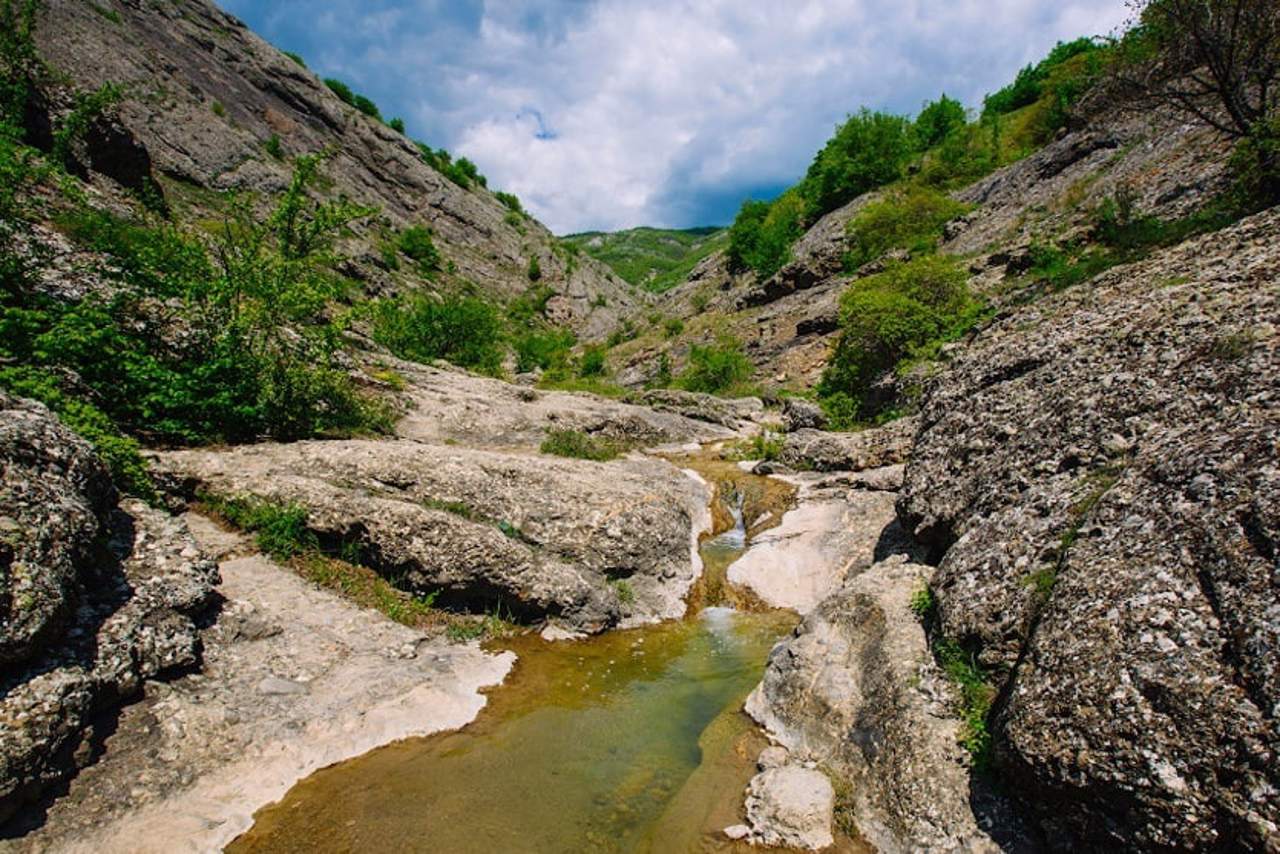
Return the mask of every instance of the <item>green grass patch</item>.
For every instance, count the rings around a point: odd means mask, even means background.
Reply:
[[[548,430],[548,434],[540,446],[541,453],[564,457],[604,462],[618,458],[626,450],[618,443],[577,430],[559,429]]]
[[[614,579],[609,582],[619,602],[625,606],[633,604],[636,600],[636,595],[630,582],[625,579]]]
[[[398,623],[414,628],[430,628],[439,624],[443,616],[433,605],[440,591],[434,591],[423,597],[399,589],[371,569],[315,553],[310,553],[295,562],[295,567],[302,577],[322,588],[338,593],[360,606],[376,610]]]
[[[308,512],[304,506],[294,502],[285,502],[250,496],[224,498],[205,495],[200,497],[201,502],[207,509],[235,527],[254,534],[259,548],[272,558],[283,561],[303,554],[319,551],[319,540],[307,526]]]

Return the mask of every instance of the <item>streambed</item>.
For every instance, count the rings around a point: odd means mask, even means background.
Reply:
[[[789,496],[772,483],[704,458],[684,460],[717,486],[720,535],[703,541],[704,575],[688,619],[571,642],[549,643],[528,635],[500,643],[520,656],[515,673],[491,695],[488,708],[463,731],[397,743],[317,773],[297,785],[284,800],[261,811],[253,828],[226,849],[231,852],[340,851],[505,852],[671,852],[735,850],[720,830],[739,821],[742,794],[764,740],[740,709],[746,696],[759,681],[770,647],[797,622],[792,612],[734,610],[720,603],[735,600],[724,579],[727,567],[742,554],[754,529],[780,516]]]

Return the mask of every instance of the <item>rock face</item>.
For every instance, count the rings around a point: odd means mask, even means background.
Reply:
[[[835,796],[831,782],[821,772],[795,765],[785,765],[759,773],[750,783],[747,804],[747,815],[752,827],[752,840],[761,844],[793,849],[819,850],[834,844],[832,831]]]
[[[898,513],[941,562],[932,581],[944,634],[978,650],[1001,690],[994,722],[997,766],[1051,839],[1064,846],[1271,850],[1280,844],[1280,564],[1276,554],[1280,523],[1280,337],[1280,211],[1273,210],[1026,307],[987,328],[928,391]]]
[[[995,851],[999,849],[977,825],[969,802],[970,786],[966,755],[957,743],[957,724],[948,711],[949,692],[928,651],[924,632],[909,606],[912,592],[922,587],[930,569],[900,555],[883,561],[849,579],[841,589],[823,601],[791,636],[772,650],[763,681],[747,700],[746,710],[791,752],[793,759],[818,762],[843,778],[851,794],[850,810],[860,833],[880,850],[890,852],[928,850]]]
[[[0,730],[0,820],[5,820],[93,756],[90,725],[95,716],[137,693],[144,680],[174,673],[200,663],[200,643],[194,618],[211,604],[218,571],[198,551],[183,524],[134,500],[119,506],[108,473],[87,444],[69,432],[42,406],[0,393],[0,592],[4,593],[0,637],[0,718],[7,722]]]
[[[204,493],[221,498],[254,496],[306,507],[309,526],[324,544],[359,551],[360,560],[422,595],[440,590],[441,600],[486,609],[497,607],[523,618],[553,616],[576,630],[598,631],[616,624],[683,616],[683,598],[700,570],[693,551],[709,498],[704,487],[661,460],[632,459],[601,463],[401,441],[316,442],[253,446],[224,451],[186,451],[161,454],[156,468],[185,494]]]
[[[237,19],[203,0],[174,4],[126,0],[112,6],[113,19],[81,0],[48,0],[36,32],[41,56],[78,88],[91,91],[110,81],[126,87],[131,95],[119,106],[117,116],[92,127],[85,164],[127,187],[146,179],[192,220],[213,212],[201,210],[211,191],[239,190],[270,195],[288,186],[292,156],[330,151],[326,171],[335,192],[380,209],[382,222],[357,225],[356,238],[345,250],[354,259],[345,271],[374,293],[419,286],[381,261],[376,244],[410,224],[430,226],[446,263],[441,279],[475,283],[495,297],[511,298],[531,287],[526,273],[531,258],[537,258],[543,276],[539,282],[553,290],[549,311],[587,337],[604,337],[636,303],[628,288],[597,261],[559,251],[554,237],[533,219],[514,215],[484,187],[461,188],[424,163],[412,140],[341,102],[316,76],[253,34]],[[285,157],[273,158],[263,146],[275,136]],[[48,102],[70,101],[60,93],[49,92]]]

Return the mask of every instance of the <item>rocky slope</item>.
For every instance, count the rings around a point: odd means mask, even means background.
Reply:
[[[0,394],[0,708],[0,821],[9,819],[96,754],[93,726],[96,716],[137,695],[145,680],[162,678],[200,665],[201,645],[197,622],[215,601],[216,567],[198,551],[184,524],[133,499],[120,503],[106,470],[87,443],[72,434],[42,406]]]
[[[331,152],[326,169],[334,193],[379,208],[379,216],[359,226],[345,253],[352,257],[343,272],[361,281],[370,294],[422,286],[409,273],[390,270],[378,253],[378,246],[409,225],[431,227],[448,269],[437,276],[446,286],[472,285],[503,301],[529,289],[529,258],[537,258],[542,272],[540,283],[556,291],[547,314],[592,337],[605,335],[634,303],[629,288],[593,259],[572,257],[537,221],[513,214],[484,188],[463,189],[427,165],[410,139],[340,101],[315,75],[257,37],[238,20],[205,0],[123,0],[109,4],[48,0],[37,31],[41,56],[70,86],[86,92],[109,82],[124,86],[126,96],[110,117],[93,124],[79,159],[105,190],[117,185],[133,193],[154,186],[181,220],[192,222],[216,216],[221,190],[270,195],[287,187],[293,155]],[[63,115],[70,107],[69,87],[59,84],[42,92],[42,109],[27,122],[47,135],[50,118]],[[263,147],[273,136],[279,138],[282,157],[276,158]]]
[[[1022,850],[1274,850],[1280,843],[1276,681],[1279,505],[1280,345],[1280,213],[1274,209],[1056,293],[1028,293],[1018,274],[1029,242],[1081,229],[1080,196],[1101,198],[1123,180],[1144,208],[1170,218],[1204,204],[1223,181],[1220,147],[1194,129],[1174,125],[1166,135],[1128,136],[1137,126],[1102,122],[1076,132],[960,193],[980,207],[948,228],[950,251],[976,253],[971,283],[1002,306],[994,320],[949,353],[927,382],[898,504],[898,517],[916,543],[915,564],[879,563],[848,578],[771,657],[768,672],[748,707],[787,748],[827,766],[854,789],[852,816],[863,834],[881,850]],[[932,592],[931,643],[950,642],[972,659],[995,700],[990,713],[992,776],[1015,800],[1002,804],[955,746],[956,732],[944,718],[962,703],[927,654],[925,631],[907,605],[927,583]],[[808,448],[837,467],[858,463],[853,455],[826,452],[844,442],[802,429],[788,438],[782,458]]]

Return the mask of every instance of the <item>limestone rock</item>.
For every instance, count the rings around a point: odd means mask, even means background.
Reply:
[[[903,463],[910,452],[918,424],[916,418],[901,418],[882,427],[854,433],[836,433],[810,429],[801,429],[788,434],[781,454],[781,461],[795,469],[822,471],[858,471]]]
[[[765,845],[808,850],[819,850],[834,844],[833,829],[835,795],[831,782],[822,772],[795,765],[785,765],[764,771],[751,780],[747,802],[747,816],[752,828],[752,840]]]
[[[826,418],[820,406],[802,398],[788,397],[783,400],[782,414],[785,427],[788,432],[794,432],[801,429],[823,429],[826,425]]]
[[[700,568],[691,555],[697,525],[706,513],[706,488],[662,460],[629,459],[603,463],[392,440],[388,441],[320,441],[164,453],[157,458],[156,472],[186,496],[199,492],[222,498],[253,496],[303,506],[320,541],[359,551],[361,561],[423,596],[439,591],[440,601],[485,610],[499,607],[525,620],[552,617],[573,631],[598,631],[617,624],[683,616],[684,597]],[[630,589],[624,601],[617,580],[625,580]]]
[[[813,760],[843,777],[852,793],[853,817],[862,836],[882,851],[948,850],[995,851],[999,849],[979,826],[971,808],[967,756],[957,743],[958,724],[948,710],[946,688],[931,661],[923,629],[909,608],[911,593],[922,586],[929,570],[898,555],[853,576],[814,610],[793,635],[772,650],[763,680],[748,699],[745,709],[791,752],[792,761]]]
[[[213,604],[217,568],[202,556],[182,523],[131,499],[119,507],[104,466],[84,441],[70,433],[41,405],[0,394],[0,519],[5,520],[3,533],[7,602],[0,627],[7,659],[0,674],[0,720],[15,723],[0,728],[0,822],[94,757],[86,738],[95,715],[138,693],[143,681],[183,671],[199,663],[201,648],[195,617]]]
[[[1015,311],[982,332],[925,393],[918,441],[908,464],[898,512],[941,561],[933,581],[943,632],[980,649],[980,660],[1006,676],[994,731],[997,765],[1050,837],[1078,847],[1269,849],[1280,843],[1280,612],[1277,608],[1277,533],[1280,529],[1280,467],[1276,464],[1280,411],[1280,346],[1273,320],[1280,315],[1280,210],[1272,210]]]

